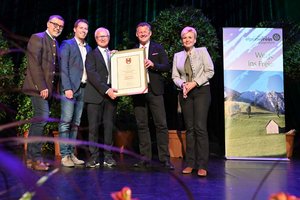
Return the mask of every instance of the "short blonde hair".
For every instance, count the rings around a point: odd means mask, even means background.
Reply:
[[[197,36],[197,33],[195,29],[195,28],[187,26],[187,27],[184,28],[181,32],[181,38],[183,38],[185,34],[189,32],[193,32],[196,40]]]

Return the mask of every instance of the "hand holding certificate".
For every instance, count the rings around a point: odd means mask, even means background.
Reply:
[[[113,88],[117,90],[117,96],[123,96],[139,94],[148,93],[148,87],[146,75],[146,70],[144,66],[144,49],[140,48],[136,48],[138,49],[133,49],[129,50],[119,51],[113,54],[111,58],[111,83]]]

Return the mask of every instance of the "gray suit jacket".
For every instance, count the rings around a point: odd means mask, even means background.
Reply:
[[[213,77],[214,73],[214,66],[210,56],[206,48],[207,47],[196,48],[194,47],[191,51],[190,62],[191,60],[191,66],[193,73],[193,80],[196,82],[198,86],[209,85],[209,80]],[[172,76],[172,78],[176,86],[180,88],[183,83],[186,82],[186,74],[184,68],[184,66],[187,55],[186,51],[180,51],[182,52],[175,53],[173,61]]]

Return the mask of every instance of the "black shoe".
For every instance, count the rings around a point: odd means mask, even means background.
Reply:
[[[116,162],[112,157],[108,157],[104,159],[103,165],[107,167],[111,167],[116,166]]]
[[[93,168],[101,166],[99,165],[101,164],[97,161],[93,160],[86,162],[86,166],[85,164],[86,168]]]
[[[174,170],[175,168],[169,160],[166,161],[162,163],[164,164],[162,164],[164,168],[170,170]]]
[[[134,164],[133,166],[137,168],[150,168],[151,166],[150,162],[148,161],[141,161],[139,162]]]

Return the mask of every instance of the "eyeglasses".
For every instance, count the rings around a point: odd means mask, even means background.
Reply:
[[[97,39],[104,39],[109,37],[109,35],[104,35],[106,36],[96,36]]]
[[[50,21],[48,22],[52,24],[53,24],[54,28],[57,28],[61,30],[65,27],[62,25],[60,25],[54,22]]]

